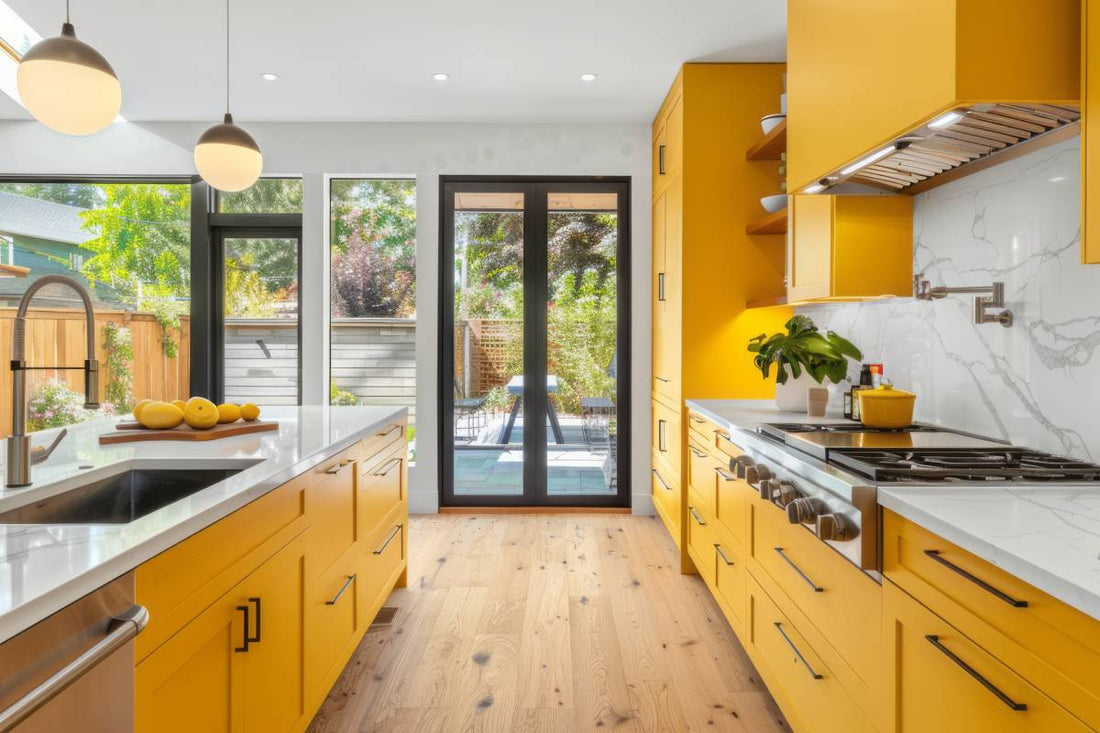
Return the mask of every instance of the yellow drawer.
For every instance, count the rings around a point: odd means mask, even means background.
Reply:
[[[887,618],[885,650],[894,681],[887,703],[893,730],[897,733],[972,733],[976,731],[1066,733],[1084,733],[1089,727],[943,620],[887,580],[884,590]]]
[[[362,592],[357,605],[360,620],[364,627],[369,625],[391,592],[397,579],[406,568],[407,538],[407,516],[401,507],[391,513],[379,530],[367,540],[365,554],[363,561]]]
[[[304,494],[309,484],[306,474],[288,482],[142,564],[135,571],[136,600],[150,611],[150,623],[135,641],[135,661],[140,661],[292,539],[307,528],[307,520],[304,508]]]
[[[875,631],[881,627],[881,587],[803,526],[790,524],[784,511],[773,504],[757,499],[754,504],[753,558],[812,625],[803,631],[811,635],[823,654],[827,652],[826,645],[831,646],[844,663],[837,663],[835,671],[853,694],[859,696],[860,702],[871,708],[870,696],[881,676],[881,638]]]
[[[1100,729],[1100,668],[1100,623],[1002,570],[890,511],[884,512],[884,575],[1044,692],[1095,728]]]
[[[737,632],[741,635],[746,608],[746,569],[743,557],[734,550],[722,532],[717,532],[713,538],[716,571],[714,578],[715,589],[724,605],[733,616],[730,622]]]
[[[715,579],[715,548],[713,525],[713,516],[702,504],[697,493],[689,489],[689,496],[687,516],[687,542],[692,554],[696,567],[707,583],[713,586]]]
[[[653,337],[653,354],[652,363],[653,375],[652,388],[654,393],[670,405],[679,405],[681,398],[681,331],[678,324],[669,322],[663,324],[655,323],[652,333]]]
[[[750,506],[759,494],[743,479],[738,479],[727,463],[714,466],[717,486],[715,515],[721,527],[725,529],[739,554],[746,555],[751,531]]]
[[[717,495],[718,475],[716,471],[722,464],[699,446],[697,439],[693,436],[689,436],[688,455],[688,480],[691,487],[698,495],[700,500],[710,512],[714,513],[717,506]]]
[[[405,442],[401,441],[388,446],[388,450],[380,453],[361,464],[357,481],[359,525],[363,534],[370,534],[386,517],[392,510],[406,499],[406,458],[407,450]]]
[[[652,448],[677,474],[681,467],[681,461],[680,450],[681,444],[679,411],[673,409],[653,399],[652,404]]]
[[[654,452],[652,459],[651,474],[651,492],[655,508],[678,547],[681,542],[681,500],[678,482],[673,475]]]
[[[351,547],[360,536],[357,524],[356,497],[357,454],[348,452],[321,464],[309,474],[309,484],[306,491],[306,510],[310,523],[308,548],[312,566],[316,572],[326,572],[338,558]]]
[[[709,419],[694,411],[688,410],[688,417],[689,435],[695,438],[701,448],[718,458],[722,456],[718,449],[718,436],[728,434],[725,430]]]
[[[368,467],[377,461],[382,456],[382,452],[389,452],[391,444],[400,441],[407,444],[405,417],[402,417],[382,427],[369,437],[360,441],[356,457]]]
[[[806,638],[780,610],[749,572],[747,580],[748,604],[748,645],[750,653],[769,690],[796,731],[812,731],[816,733],[873,733],[874,726],[853,701],[832,671]]]
[[[308,693],[315,702],[326,694],[344,666],[353,639],[360,629],[356,603],[360,583],[361,561],[357,549],[352,549],[326,572],[314,580],[308,579],[305,603],[306,633],[306,680]],[[312,570],[307,555],[307,573]]]

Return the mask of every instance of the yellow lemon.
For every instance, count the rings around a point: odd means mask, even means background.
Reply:
[[[250,403],[246,403],[240,406],[240,416],[246,421],[250,422],[256,420],[260,414],[260,408],[254,404]]]
[[[187,402],[183,400],[177,399],[173,400],[169,403],[177,407],[182,411],[186,409]]]
[[[133,407],[132,412],[133,417],[139,422],[141,422],[141,413],[145,406],[154,402],[154,400],[148,399],[142,399]]]
[[[217,422],[224,424],[234,423],[241,418],[241,410],[236,404],[225,403],[218,406],[219,417]]]
[[[209,429],[218,423],[219,415],[218,407],[210,401],[201,397],[192,397],[187,403],[183,414],[184,420],[190,427],[198,429]]]
[[[140,421],[143,426],[154,429],[170,429],[179,426],[184,420],[184,412],[174,405],[157,401],[144,405],[140,413]]]

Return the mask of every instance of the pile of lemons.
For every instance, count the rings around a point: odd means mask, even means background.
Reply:
[[[218,424],[230,424],[242,419],[247,422],[255,421],[260,416],[260,408],[251,403],[240,405],[226,403],[217,406],[211,401],[201,397],[193,397],[187,401],[179,400],[167,402],[144,399],[138,402],[132,410],[133,417],[143,426],[152,429],[172,429],[184,423],[195,429],[209,429]]]

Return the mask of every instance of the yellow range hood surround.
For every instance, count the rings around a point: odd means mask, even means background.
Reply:
[[[1080,97],[1080,0],[1049,0],[1041,4],[1018,0],[788,0],[788,183],[792,193],[816,193],[844,179],[896,192],[914,193],[1028,149],[1024,144],[1036,140],[1055,141],[1076,132]]]

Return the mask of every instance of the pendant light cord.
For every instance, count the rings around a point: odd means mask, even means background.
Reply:
[[[70,4],[69,0],[66,0],[66,24],[70,24],[70,7],[69,9]]]
[[[229,114],[230,108],[230,13],[229,0],[226,0],[226,114]]]

